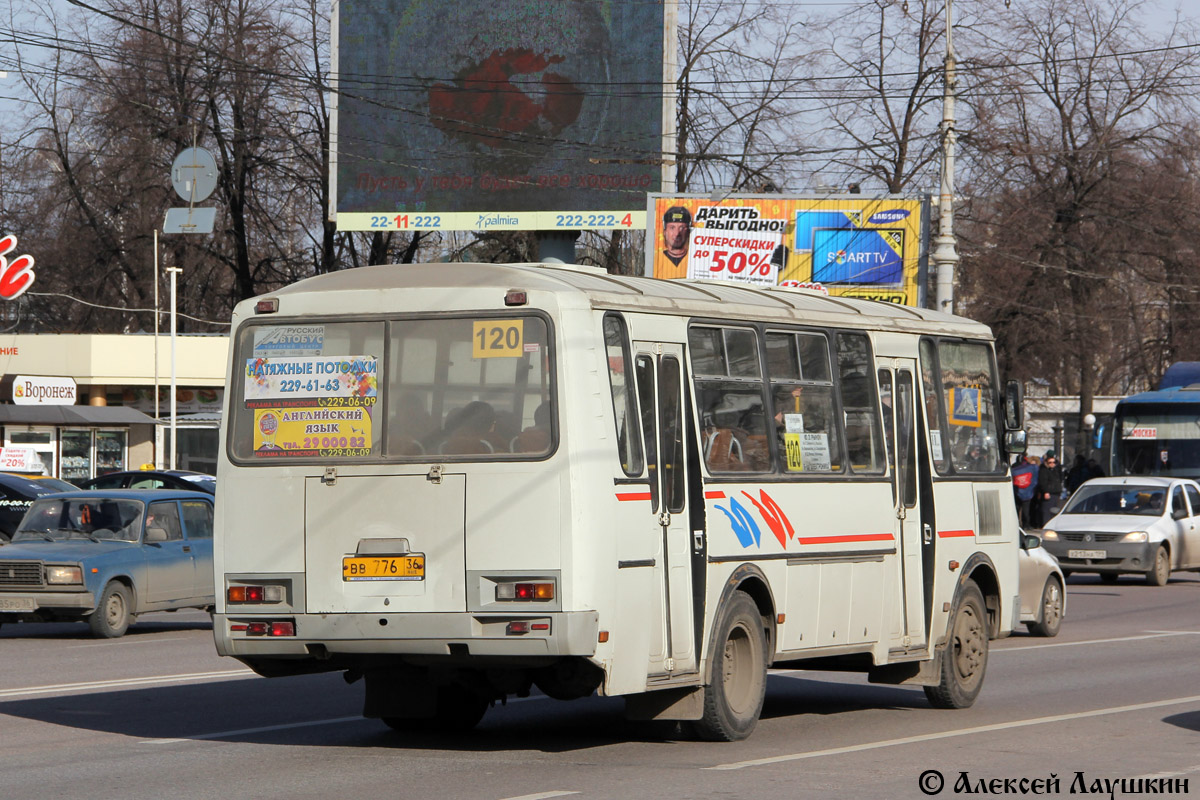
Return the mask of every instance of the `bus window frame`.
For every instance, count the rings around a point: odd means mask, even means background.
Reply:
[[[225,453],[230,462],[236,466],[253,468],[325,465],[379,465],[400,466],[435,463],[470,463],[487,464],[546,461],[557,454],[560,444],[557,329],[550,314],[544,310],[524,307],[520,309],[478,309],[444,312],[383,313],[345,315],[322,314],[316,315],[255,317],[243,321],[230,336],[232,381],[227,396],[228,404],[223,413],[233,415],[238,398],[245,397],[245,369],[232,369],[241,355],[237,348],[241,336],[256,327],[383,322],[383,379],[377,387],[377,403],[383,410],[380,422],[380,453],[369,457],[335,456],[298,457],[285,459],[257,459],[238,456],[233,446],[236,431],[232,419],[226,424]],[[423,320],[500,319],[508,318],[537,317],[546,325],[546,346],[549,352],[549,401],[551,405],[551,444],[547,452],[528,454],[507,453],[458,455],[430,453],[413,456],[395,456],[386,454],[390,421],[388,379],[391,373],[393,340],[391,323]]]

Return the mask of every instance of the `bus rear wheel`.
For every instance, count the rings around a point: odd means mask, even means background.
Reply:
[[[937,686],[924,686],[927,699],[936,708],[966,708],[973,704],[982,687],[988,659],[989,629],[982,592],[974,581],[968,580],[962,585],[950,624],[948,640],[941,656],[940,680]]]
[[[735,741],[747,738],[755,728],[760,715],[765,695],[767,667],[766,638],[762,618],[753,600],[745,592],[737,591],[723,609],[715,627],[710,684],[705,686],[703,716],[689,725],[696,738],[711,741]]]

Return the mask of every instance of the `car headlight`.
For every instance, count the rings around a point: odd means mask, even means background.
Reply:
[[[46,569],[46,580],[48,584],[79,584],[83,583],[81,566],[48,566]]]
[[[1149,538],[1148,532],[1144,531],[1135,531],[1126,534],[1121,541],[1126,542],[1147,542]]]
[[[1051,529],[1043,529],[1041,533],[1041,538],[1044,540],[1058,540],[1058,535],[1056,531]]]

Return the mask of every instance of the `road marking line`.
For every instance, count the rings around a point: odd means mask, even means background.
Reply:
[[[792,761],[858,752],[974,734],[985,733],[1088,718],[1200,702],[1200,694],[1186,697],[1058,715],[960,729],[808,752],[791,754],[717,765],[701,768],[707,770],[733,770]]]
[[[207,740],[283,730],[349,722],[354,721],[363,721],[364,717],[359,715],[345,717],[301,722],[232,730],[205,734],[197,734],[182,738],[173,738],[149,740],[144,740],[139,744],[170,744],[190,741]]]
[[[515,797],[507,798],[504,800],[546,800],[550,798],[562,797],[581,793],[578,791],[572,791],[562,790],[560,791],[551,791],[540,793],[524,795]]]
[[[135,678],[118,679],[0,690],[0,698],[13,698],[60,692],[67,692],[173,683],[216,681],[254,676],[254,672],[247,669],[241,670],[222,670],[218,671]]]
[[[1132,780],[1149,780],[1176,777],[1200,772],[1200,764],[1194,766],[1185,768],[1179,771],[1171,772],[1163,772],[1138,776]]]
[[[1132,636],[1070,642],[1060,642],[1012,647],[1002,647],[990,650],[990,654],[995,654],[1025,650],[1086,645],[1117,643],[1175,636],[1200,635],[1199,631],[1153,631],[1146,634]]]
[[[126,646],[130,646],[140,644],[153,643],[155,644],[168,641],[181,640],[189,640],[193,637],[177,636],[179,637],[156,638],[148,637],[144,638],[130,639],[123,637],[113,640],[103,642],[74,645],[69,646],[69,649],[88,648],[117,645]]]

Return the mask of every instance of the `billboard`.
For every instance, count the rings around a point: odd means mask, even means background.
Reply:
[[[923,306],[928,252],[928,201],[922,198],[891,196],[875,198],[856,195],[830,196],[740,195],[717,201],[701,195],[657,195],[649,197],[646,263],[646,274],[661,278],[709,278],[765,285],[781,284],[815,289],[833,296],[863,297],[914,306]]]
[[[674,86],[674,2],[625,2],[610,0],[334,0],[334,103],[331,136],[332,217],[340,230],[452,229],[461,230],[535,230],[645,227],[645,196],[662,188],[665,118],[673,125],[674,107],[664,101],[664,86]]]

